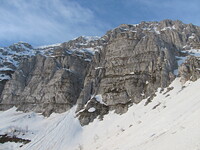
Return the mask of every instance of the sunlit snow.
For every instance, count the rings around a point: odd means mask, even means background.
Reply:
[[[170,91],[168,93],[166,88],[162,93],[159,88],[153,101],[146,106],[144,106],[146,100],[144,100],[140,103],[129,108],[128,112],[122,115],[118,115],[113,112],[111,112],[104,117],[103,121],[96,120],[88,125],[83,127],[80,126],[79,122],[75,117],[75,108],[73,108],[68,112],[60,114],[52,114],[49,118],[45,118],[38,114],[17,112],[16,107],[4,112],[0,112],[0,116],[1,120],[0,125],[0,134],[12,132],[11,128],[19,129],[26,134],[25,135],[19,134],[18,136],[29,139],[32,141],[19,149],[20,144],[8,143],[0,145],[1,149],[5,149],[10,150],[15,149],[32,150],[78,150],[92,150],[96,149],[101,150],[134,150],[132,149],[141,150],[167,150],[171,149],[176,150],[198,150],[200,146],[199,142],[200,138],[199,126],[200,122],[200,100],[200,93],[196,91],[200,88],[200,80],[193,82],[186,82],[183,86],[178,78],[168,87],[175,87]]]

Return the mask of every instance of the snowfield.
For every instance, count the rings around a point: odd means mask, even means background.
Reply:
[[[46,118],[39,114],[33,113],[27,113],[17,112],[15,108],[0,113],[1,122],[0,123],[0,135],[4,134],[13,135],[25,139],[29,139],[32,141],[27,144],[8,142],[0,145],[0,150],[82,150],[92,150],[96,149],[101,150],[200,150],[200,105],[200,92],[197,91],[200,89],[200,79],[194,82],[189,81],[182,85],[178,77],[170,86],[163,91],[159,88],[152,102],[145,106],[146,99],[137,105],[134,105],[129,108],[128,112],[122,115],[118,115],[112,112],[105,116],[103,121],[96,120],[88,125],[83,127],[80,126],[79,122],[75,117],[75,107],[69,111],[61,114],[52,114],[50,117]]]

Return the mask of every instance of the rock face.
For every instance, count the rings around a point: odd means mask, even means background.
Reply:
[[[179,74],[181,78],[181,82],[184,84],[185,82],[189,80],[194,81],[195,81],[200,78],[200,59],[197,57],[193,56],[189,56],[186,61],[185,63],[181,64],[181,66],[179,68]]]
[[[81,90],[83,84],[83,80],[86,73],[86,69],[89,62],[85,61],[72,55],[65,55],[65,56],[47,57],[40,55],[35,56],[30,59],[26,59],[22,61],[19,67],[12,76],[12,80],[8,81],[4,88],[2,95],[2,99],[7,101],[3,101],[3,105],[17,105],[19,109],[24,111],[28,111],[32,110],[38,112],[43,112],[46,116],[53,112],[62,112],[67,110],[75,104]]]
[[[1,98],[1,109],[7,109],[13,106],[17,106],[19,110],[28,111],[32,111],[41,112],[45,115],[49,115],[53,112],[63,112],[69,109],[76,104],[76,101],[83,87],[83,82],[87,72],[91,60],[92,54],[88,52],[70,51],[66,49],[61,47],[56,47],[51,55],[47,56],[39,54],[32,57],[28,59],[23,59],[15,72],[12,76],[12,79],[7,82],[2,93]]]
[[[102,38],[92,37],[82,37],[54,46],[49,46],[35,49],[27,44],[18,43],[18,48],[9,47],[10,52],[16,51],[17,54],[28,50],[33,55],[18,55],[16,61],[20,64],[15,66],[7,79],[2,78],[0,85],[0,93],[1,97],[0,104],[0,110],[4,110],[16,105],[19,110],[40,112],[47,116],[54,112],[63,112],[71,108],[72,106],[77,105],[78,116],[82,125],[87,124],[99,116],[100,120],[110,110],[115,110],[115,112],[120,114],[126,112],[132,103],[139,103],[142,99],[153,96],[158,87],[164,88],[168,86],[175,77],[174,71],[178,69],[177,58],[183,55],[188,49],[200,49],[200,28],[191,24],[184,24],[179,21],[164,20],[160,22],[143,22],[137,25],[128,25],[124,24],[108,32]],[[199,77],[199,62],[196,57],[191,57],[188,64],[183,64],[179,70],[181,77],[185,80],[191,77],[195,80]],[[101,100],[98,100],[97,95],[101,97]],[[4,52],[6,48],[0,50]],[[18,61],[21,56],[21,61]]]
[[[107,42],[103,49],[99,59],[94,59],[91,71],[86,77],[84,87],[78,100],[78,109],[84,108],[84,105],[91,96],[101,94],[104,102],[109,108],[109,110],[115,110],[116,113],[123,113],[128,110],[128,106],[134,103],[138,103],[143,99],[149,97],[153,97],[156,90],[159,87],[163,88],[168,86],[175,77],[174,70],[178,69],[177,56],[187,55],[180,51],[192,48],[200,48],[198,44],[199,42],[200,31],[198,27],[191,25],[186,25],[178,21],[165,20],[161,22],[143,22],[138,25],[122,25],[115,29],[107,32],[107,34],[103,37]]]
[[[104,115],[108,113],[109,111],[109,107],[105,104],[98,101],[97,101],[95,97],[92,98],[92,99],[88,101],[83,110],[78,113],[77,115],[79,118],[81,125],[85,125],[90,123],[91,122],[96,118],[98,117],[98,119],[102,120]]]

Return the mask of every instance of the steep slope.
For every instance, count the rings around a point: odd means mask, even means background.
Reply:
[[[47,118],[42,117],[34,113],[28,113],[16,112],[16,109],[12,109],[4,112],[0,112],[1,121],[0,124],[0,134],[6,134],[11,135],[13,134],[24,139],[30,139],[31,142],[21,147],[22,143],[8,143],[0,144],[0,149],[7,150],[19,149],[28,150],[49,150],[47,149],[56,150],[89,150],[93,149],[104,150],[114,150],[118,149],[129,150],[135,149],[140,150],[152,150],[159,149],[166,150],[170,149],[177,150],[186,150],[190,149],[197,150],[200,148],[199,141],[200,137],[199,126],[200,121],[199,117],[200,111],[199,109],[200,105],[200,95],[197,91],[200,87],[200,79],[194,82],[188,81],[184,85],[180,82],[180,78],[177,78],[169,87],[173,90],[169,91],[167,87],[163,90],[159,88],[152,102],[145,106],[146,99],[136,105],[131,106],[126,113],[122,115],[118,115],[112,112],[105,116],[103,121],[95,120],[87,126],[81,127],[79,122],[75,116],[75,107],[66,113],[58,114],[53,114]]]
[[[179,21],[164,20],[160,22],[143,22],[137,25],[122,25],[108,32],[102,38],[92,37],[80,37],[64,43],[36,48],[31,47],[29,44],[21,42],[13,45],[7,48],[1,48],[1,89],[0,110],[5,110],[0,112],[0,149],[39,150],[84,150],[99,149],[104,150],[108,149],[114,150],[118,149],[129,150],[135,149],[140,150],[170,149],[177,150],[200,149],[199,117],[200,95],[198,91],[200,84],[200,44],[200,27],[184,24]],[[13,143],[14,140],[19,143]]]
[[[54,112],[64,112],[69,109],[75,104],[81,90],[83,86],[83,82],[90,64],[92,57],[94,53],[99,51],[100,48],[95,46],[87,48],[74,48],[66,49],[59,45],[54,46],[50,46],[40,47],[36,49],[30,49],[32,56],[23,49],[22,51],[28,55],[20,55],[22,59],[18,63],[17,61],[18,66],[13,69],[12,79],[7,82],[5,86],[1,96],[1,102],[0,109],[5,110],[14,106],[17,106],[19,110],[40,112],[47,116]],[[94,41],[85,37],[81,37],[86,41],[74,40],[77,44],[83,44],[83,42],[87,42]],[[22,47],[24,43],[19,43],[17,45]],[[15,48],[10,48],[10,51],[13,52]],[[5,48],[6,51],[8,48]]]
[[[80,112],[80,119],[83,124],[87,124],[97,116],[96,114],[87,113],[89,108],[90,100],[92,104],[96,96],[102,96],[103,101],[109,109],[107,110],[115,110],[116,113],[123,113],[127,111],[129,106],[133,103],[138,103],[143,99],[149,97],[149,103],[158,87],[164,88],[170,84],[174,80],[178,67],[177,62],[182,55],[182,57],[187,55],[186,49],[199,48],[200,28],[192,25],[186,25],[179,21],[165,20],[161,22],[143,22],[137,25],[122,25],[117,28],[110,31],[103,37],[107,42],[102,51],[100,59],[91,66],[92,68],[85,80],[84,87],[78,100],[78,105],[81,109],[85,107],[85,110]],[[96,108],[94,104],[91,105],[97,110],[98,114],[106,113],[108,112],[104,108],[102,113],[99,109],[99,102]],[[89,103],[86,103],[89,99]],[[105,105],[101,106],[105,108]],[[82,105],[86,104],[86,106]]]
[[[21,42],[14,44],[6,48],[0,48],[0,95],[1,95],[4,88],[4,86],[7,80],[11,79],[11,76],[14,71],[15,71],[19,64],[20,59],[25,59],[30,57],[36,54],[36,51],[33,51],[33,50],[32,46],[27,43]]]
[[[2,72],[0,91],[1,90],[0,110],[5,110],[15,106],[20,110],[25,111],[33,111],[42,113],[48,117],[52,112],[56,112],[60,113],[68,110],[72,107],[77,104],[77,111],[80,111],[78,116],[82,125],[86,125],[100,115],[100,119],[111,110],[115,110],[115,112],[120,114],[125,113],[130,105],[138,103],[144,98],[148,98],[146,105],[151,101],[158,87],[165,88],[174,80],[177,74],[178,65],[177,61],[182,57],[188,55],[186,51],[200,48],[200,28],[191,24],[184,24],[179,21],[164,20],[160,22],[143,22],[137,25],[122,25],[108,32],[102,38],[92,37],[80,37],[71,41],[55,45],[37,48],[33,48],[29,45],[24,43],[13,44],[15,45],[2,49],[2,65],[4,68],[7,57],[14,62],[15,60],[17,65],[11,68],[12,72],[6,74]],[[185,69],[189,67],[182,67],[182,75],[191,70],[194,65],[192,63],[189,70]],[[3,55],[8,49],[13,55],[7,54]],[[87,111],[92,107],[93,113]],[[192,71],[197,75],[199,71]],[[197,62],[196,68],[199,66]]]
[[[200,113],[199,109],[200,104],[199,100],[200,96],[196,89],[198,89],[200,84],[199,79],[196,83],[187,82],[183,90],[178,78],[168,87],[173,87],[174,89],[168,93],[166,88],[162,93],[159,88],[157,95],[149,105],[145,106],[145,100],[140,103],[140,104],[130,107],[128,111],[123,115],[119,116],[114,114],[110,114],[104,118],[104,121],[100,122],[96,120],[94,123],[90,124],[84,128],[85,135],[90,134],[89,138],[83,138],[83,143],[82,145],[83,149],[99,149],[103,150],[110,149],[115,150],[113,149],[133,150],[131,149],[144,150],[153,150],[158,149],[167,150],[171,149],[176,150],[185,150],[192,149],[196,150],[200,148],[199,141],[200,137],[198,124],[200,123],[199,115]],[[93,131],[93,133],[89,132]]]

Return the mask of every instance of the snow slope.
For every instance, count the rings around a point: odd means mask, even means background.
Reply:
[[[199,127],[200,121],[200,94],[198,90],[200,87],[200,79],[195,82],[187,82],[182,86],[178,77],[170,86],[163,91],[159,88],[153,101],[146,106],[144,106],[146,99],[137,105],[134,105],[129,108],[128,112],[122,115],[118,115],[112,112],[105,116],[103,121],[96,120],[88,125],[83,127],[81,127],[78,121],[75,117],[75,108],[73,108],[68,112],[61,114],[52,114],[49,118],[45,118],[38,114],[17,112],[14,108],[4,112],[0,112],[0,116],[1,120],[0,125],[0,134],[11,131],[8,129],[13,128],[20,128],[25,130],[25,135],[18,134],[21,137],[31,139],[31,142],[19,148],[20,144],[8,143],[4,144],[0,144],[0,150],[10,150],[14,149],[33,150],[92,150],[96,149],[101,150],[178,150],[200,150],[200,131]]]
[[[88,138],[89,139],[84,138],[83,143],[83,147],[88,150],[96,148],[103,150],[111,149],[116,150],[134,150],[132,149],[141,150],[170,150],[168,149],[177,150],[198,150],[200,147],[199,141],[200,139],[200,128],[199,130],[200,118],[199,119],[200,111],[199,109],[200,105],[200,94],[196,91],[200,86],[200,80],[194,83],[190,82],[186,83],[185,87],[183,90],[178,78],[169,86],[174,88],[173,90],[165,94],[166,90],[161,93],[157,92],[157,96],[154,98],[153,102],[146,106],[144,106],[145,100],[137,105],[133,105],[126,114],[119,116],[114,114],[110,114],[106,116],[103,122],[96,121],[88,126],[84,127],[85,135],[89,134],[92,130],[96,132]]]

